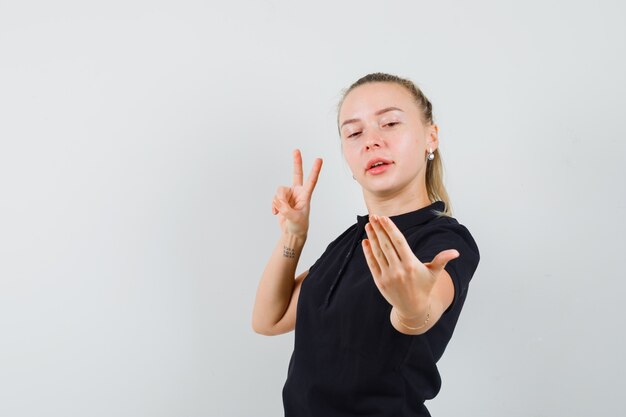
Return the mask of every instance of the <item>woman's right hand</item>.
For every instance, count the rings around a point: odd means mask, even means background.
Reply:
[[[303,184],[303,180],[302,157],[300,151],[296,149],[293,153],[294,168],[293,177],[293,185],[290,187],[282,186],[278,188],[272,203],[272,211],[274,215],[278,215],[279,222],[282,232],[288,234],[302,238],[306,238],[308,232],[309,222],[310,202],[312,194],[317,182],[322,165],[322,159],[316,158],[306,183]]]

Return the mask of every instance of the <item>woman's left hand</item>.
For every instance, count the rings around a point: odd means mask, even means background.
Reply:
[[[431,294],[437,280],[445,273],[444,268],[449,261],[459,256],[458,251],[453,249],[441,251],[431,262],[423,263],[415,256],[404,236],[392,221],[387,217],[371,215],[369,223],[365,227],[368,238],[363,240],[362,244],[366,260],[375,282],[382,295],[395,309],[397,315],[409,321],[422,321],[430,315]]]

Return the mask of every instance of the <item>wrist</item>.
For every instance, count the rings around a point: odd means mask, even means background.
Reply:
[[[429,299],[424,303],[419,305],[423,306],[416,311],[408,313],[401,312],[398,308],[392,307],[391,318],[392,323],[397,323],[402,328],[412,332],[427,329],[431,323],[432,307]]]
[[[289,233],[283,233],[281,237],[281,242],[283,246],[283,256],[290,258],[294,258],[299,256],[306,241],[306,235],[302,236]]]

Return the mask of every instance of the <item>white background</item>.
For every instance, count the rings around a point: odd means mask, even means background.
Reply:
[[[360,192],[341,156],[335,121],[341,90],[366,73],[383,70],[413,79],[432,100],[455,217],[472,231],[483,255],[454,337],[439,364],[444,384],[439,396],[428,404],[433,416],[622,416],[625,338],[623,313],[626,188],[624,184],[626,81],[624,2],[615,1],[351,1],[319,2],[273,1],[0,1],[0,416],[282,416],[281,391],[294,336],[265,337],[252,333],[250,319],[257,281],[279,234],[270,206],[276,186],[291,183],[291,149],[302,148],[307,173],[316,155],[326,160],[314,197],[311,232],[299,269],[308,268],[332,239],[365,213]]]

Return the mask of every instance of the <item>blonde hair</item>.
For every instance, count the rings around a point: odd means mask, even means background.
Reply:
[[[422,120],[426,126],[433,125],[432,104],[419,88],[410,80],[389,74],[377,72],[369,74],[359,79],[343,92],[342,97],[338,105],[337,112],[339,116],[339,111],[346,97],[353,89],[364,84],[379,82],[395,83],[403,87],[412,95],[422,114]],[[427,161],[427,165],[425,179],[428,196],[430,201],[434,202],[439,200],[445,202],[445,208],[443,212],[438,212],[439,215],[452,216],[450,199],[443,181],[444,171],[440,150],[436,149],[434,152],[434,159]]]

